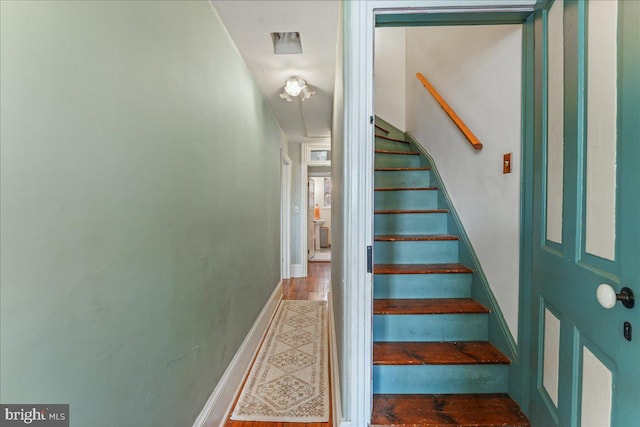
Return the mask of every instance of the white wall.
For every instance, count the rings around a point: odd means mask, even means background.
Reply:
[[[406,127],[434,158],[445,184],[479,259],[513,336],[517,339],[519,278],[519,228],[521,117],[521,25],[501,25],[497,26],[464,26],[407,28],[407,56],[406,71],[407,81]],[[485,146],[480,152],[474,150],[415,77],[416,72],[423,73]],[[513,152],[513,173],[502,175],[502,155],[509,152]]]
[[[375,28],[375,37],[374,75],[375,99],[375,114],[379,116],[401,130],[405,131],[405,41],[406,28]]]

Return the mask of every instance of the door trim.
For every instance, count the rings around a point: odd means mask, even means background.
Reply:
[[[308,241],[307,243],[308,211],[308,187],[307,189],[308,181],[307,147],[307,143],[302,143],[300,151],[300,206],[298,212],[300,216],[299,233],[300,231],[300,242],[299,246],[300,262],[299,273],[294,277],[307,277],[308,254],[307,249]]]
[[[529,367],[531,359],[531,344],[532,298],[531,291],[532,287],[533,219],[534,160],[535,124],[535,57],[534,11],[523,24],[522,72],[521,165],[520,235],[520,275],[517,356],[518,354],[518,368],[510,371],[510,390],[519,390],[514,396],[524,412],[528,415],[530,399],[529,392],[531,379]]]
[[[291,276],[291,195],[292,183],[291,179],[292,171],[292,164],[291,159],[285,151],[281,149],[281,224],[280,222],[281,230],[281,279],[289,279]]]
[[[308,212],[308,190],[307,188],[309,177],[308,169],[309,165],[309,154],[311,149],[331,149],[331,144],[329,140],[326,142],[319,142],[301,143],[300,156],[300,206],[299,210],[300,218],[300,244],[299,248],[301,257],[301,261],[294,270],[298,273],[293,277],[307,277],[308,273],[308,263],[309,255],[307,251],[308,246],[308,233],[307,229],[309,221]],[[328,166],[331,166],[330,161]]]
[[[372,366],[372,274],[367,272],[366,246],[372,245],[373,225],[373,125],[369,122],[373,115],[373,50],[374,28],[373,2],[365,1],[344,2],[344,54],[344,185],[343,189],[344,211],[344,270],[345,304],[344,359],[346,364],[343,388],[345,396],[350,396],[350,406],[344,416],[354,426],[365,426],[370,424],[372,401],[371,374]]]

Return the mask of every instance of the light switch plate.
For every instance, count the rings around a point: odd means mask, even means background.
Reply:
[[[503,174],[508,174],[512,172],[512,153],[505,153],[503,157]]]

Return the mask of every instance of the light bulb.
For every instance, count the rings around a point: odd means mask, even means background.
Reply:
[[[284,90],[291,96],[298,96],[306,85],[306,83],[304,80],[297,78],[291,78],[285,82]]]

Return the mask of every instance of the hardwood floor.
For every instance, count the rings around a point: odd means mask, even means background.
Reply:
[[[330,288],[331,263],[327,262],[312,262],[308,264],[308,277],[288,279],[283,281],[283,299],[290,300],[304,300],[327,301]],[[330,413],[328,422],[320,423],[297,423],[234,421],[228,418],[224,427],[329,427],[333,425],[333,409],[330,403]],[[331,390],[331,375],[329,375],[329,387]],[[330,363],[328,368],[331,370]]]
[[[304,278],[296,278],[288,279],[283,281],[283,299],[294,300],[308,300],[327,301],[328,295],[330,288],[331,264],[328,262],[310,262],[308,265],[308,277]]]

